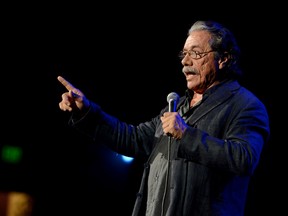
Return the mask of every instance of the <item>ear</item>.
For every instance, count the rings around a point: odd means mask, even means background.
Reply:
[[[228,63],[230,59],[229,53],[225,52],[227,53],[224,53],[222,57],[218,60],[219,65],[219,69],[221,69],[225,68],[225,67]]]

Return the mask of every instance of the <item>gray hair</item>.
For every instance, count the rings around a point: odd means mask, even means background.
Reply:
[[[219,59],[223,56],[227,56],[229,60],[223,72],[222,76],[226,77],[235,78],[241,78],[242,72],[239,66],[239,62],[240,50],[237,44],[236,39],[231,31],[219,23],[212,21],[196,21],[191,27],[188,32],[188,36],[192,31],[198,31],[202,30],[207,31],[211,34],[212,40],[209,41],[211,49],[216,52],[215,57]]]

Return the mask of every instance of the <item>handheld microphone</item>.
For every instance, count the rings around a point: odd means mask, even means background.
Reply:
[[[169,112],[176,112],[177,105],[179,100],[179,95],[177,93],[173,92],[169,93],[167,97],[167,101],[169,105]]]
[[[162,210],[161,215],[163,215],[163,213],[165,202],[165,198],[167,194],[168,184],[168,178],[170,171],[171,162],[170,158],[171,152],[172,135],[169,133],[167,133],[168,138],[167,155],[168,166],[167,171],[168,172],[165,178],[164,199],[163,197],[162,206]],[[167,95],[167,100],[169,107],[169,112],[176,112],[177,105],[179,100],[179,96],[177,93],[173,92],[172,92]]]

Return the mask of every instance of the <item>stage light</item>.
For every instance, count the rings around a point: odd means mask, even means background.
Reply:
[[[5,145],[2,147],[1,154],[1,158],[4,162],[11,163],[19,163],[21,161],[23,152],[22,153],[22,148],[15,146],[9,145]]]
[[[123,155],[121,155],[122,161],[126,162],[124,163],[129,163],[133,161],[134,158],[125,156]]]

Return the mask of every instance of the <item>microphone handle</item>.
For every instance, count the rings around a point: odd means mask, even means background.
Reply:
[[[172,100],[172,98],[169,102],[169,112],[176,112],[177,105],[177,101],[176,100]]]

